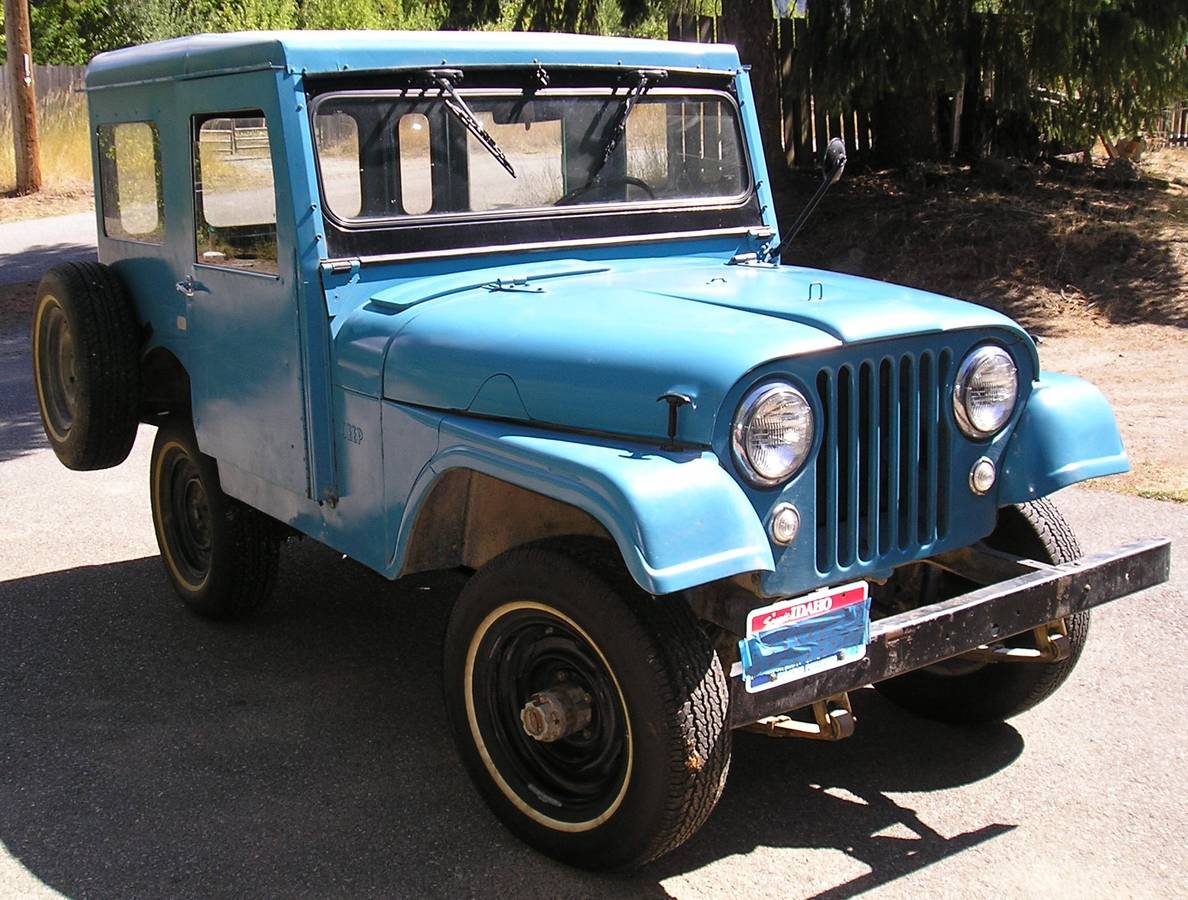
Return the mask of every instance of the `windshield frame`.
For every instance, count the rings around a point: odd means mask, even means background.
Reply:
[[[466,211],[433,212],[387,216],[342,216],[329,203],[323,178],[321,157],[316,138],[316,119],[323,105],[341,98],[395,100],[411,96],[427,103],[440,102],[432,90],[391,88],[330,90],[319,94],[309,103],[310,135],[317,176],[320,204],[324,215],[342,229],[405,229],[431,224],[457,224],[539,218],[543,216],[581,216],[654,212],[673,213],[735,209],[746,206],[755,196],[757,181],[738,102],[732,91],[700,86],[658,85],[647,92],[647,100],[666,96],[689,97],[711,97],[727,103],[733,114],[740,164],[745,181],[744,189],[735,194],[708,197],[618,201]],[[530,96],[554,99],[572,96],[624,97],[628,84],[545,88],[532,92]],[[467,99],[496,97],[523,98],[524,90],[496,86],[457,88],[457,93]]]

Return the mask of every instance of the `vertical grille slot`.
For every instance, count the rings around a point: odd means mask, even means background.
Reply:
[[[819,571],[824,572],[835,567],[837,558],[837,526],[838,522],[836,404],[832,374],[829,370],[821,370],[817,380],[818,395],[823,413],[822,438],[817,465],[816,513],[817,517],[817,563]]]
[[[948,501],[950,486],[951,438],[944,418],[945,388],[952,365],[952,353],[948,349],[868,359],[820,370],[815,380],[822,413],[822,439],[817,465],[817,564],[820,572],[875,562],[881,557],[898,556],[945,536],[949,528]]]
[[[860,432],[859,437],[861,452],[859,479],[859,519],[861,524],[858,555],[861,560],[875,559],[878,539],[879,503],[879,472],[881,452],[881,440],[879,422],[879,399],[875,363],[864,360],[859,369],[859,387],[858,408],[860,419]]]
[[[936,497],[937,485],[937,420],[938,400],[933,368],[934,364],[932,353],[925,351],[919,357],[920,415],[920,501],[918,507],[916,541],[921,544],[930,543],[935,535],[936,523],[936,509],[929,499]]]
[[[935,507],[937,511],[936,526],[936,539],[942,539],[947,536],[949,529],[950,480],[951,454],[951,436],[945,411],[945,405],[948,399],[943,389],[951,382],[950,373],[953,357],[950,350],[945,349],[940,353],[937,383],[938,409],[937,420],[938,446],[937,466],[938,472]]]

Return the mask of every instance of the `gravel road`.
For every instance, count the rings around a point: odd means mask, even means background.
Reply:
[[[1182,608],[1188,596],[1188,552],[1181,548],[1171,584],[1098,611],[1089,647],[1070,683],[1047,704],[1007,724],[971,731],[936,725],[898,712],[867,689],[855,697],[858,733],[838,746],[737,735],[731,783],[709,825],[680,851],[632,877],[612,878],[571,870],[526,850],[493,820],[467,783],[450,744],[440,700],[440,642],[459,577],[441,574],[390,583],[310,541],[286,545],[276,608],[250,624],[213,624],[189,616],[171,595],[155,551],[146,488],[151,429],[145,427],[128,463],[105,473],[72,473],[60,467],[42,440],[32,394],[24,333],[0,333],[0,896],[139,897],[617,897],[849,897],[868,890],[878,897],[1186,896],[1188,723],[1175,698],[1188,694],[1188,640]],[[1188,548],[1188,508],[1073,488],[1059,498],[1090,550],[1161,534]]]

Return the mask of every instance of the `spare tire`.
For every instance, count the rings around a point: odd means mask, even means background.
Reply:
[[[118,278],[108,267],[96,262],[71,262],[52,267],[41,280],[38,290],[32,333],[33,374],[40,414],[47,439],[61,463],[73,470],[93,470],[114,467],[126,459],[135,440],[139,419],[140,380],[138,324],[130,300]]]

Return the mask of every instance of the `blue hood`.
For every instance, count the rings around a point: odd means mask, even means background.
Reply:
[[[592,263],[574,260],[543,262],[403,282],[373,293],[369,301],[351,314],[337,338],[339,384],[375,394],[380,386],[360,383],[382,363],[382,396],[394,401],[593,431],[660,439],[666,435],[667,407],[656,398],[672,390],[693,397],[694,408],[681,411],[679,440],[709,445],[726,395],[747,373],[770,361],[828,350],[847,344],[956,329],[1003,328],[1027,340],[1020,328],[1004,316],[973,304],[871,280],[795,267],[733,266],[702,259]]]

